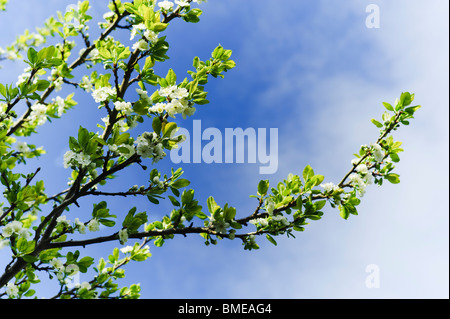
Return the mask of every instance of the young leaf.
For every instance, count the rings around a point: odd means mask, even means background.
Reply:
[[[311,166],[309,165],[307,165],[304,169],[303,173],[303,177],[305,181],[310,179],[313,175],[314,177],[314,172]]]
[[[265,196],[267,194],[269,187],[269,181],[267,180],[261,180],[258,185],[258,195],[261,196]]]

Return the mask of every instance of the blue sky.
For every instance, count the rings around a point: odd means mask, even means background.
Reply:
[[[219,43],[232,50],[237,66],[222,79],[212,80],[207,87],[211,104],[198,107],[196,115],[183,123],[189,130],[193,119],[202,119],[202,127],[231,128],[279,128],[279,170],[271,176],[258,175],[259,164],[183,164],[184,171],[201,203],[211,194],[220,203],[229,202],[242,216],[254,210],[254,200],[248,197],[255,192],[258,181],[264,178],[276,183],[291,173],[299,174],[308,163],[328,181],[338,182],[349,169],[350,160],[361,144],[373,142],[379,133],[369,120],[382,114],[382,101],[392,102],[404,91],[416,92],[416,103],[423,105],[412,125],[395,133],[394,137],[405,144],[397,170],[402,179],[401,185],[370,186],[359,209],[359,215],[344,221],[330,207],[322,220],[314,222],[295,239],[279,238],[277,248],[261,238],[261,250],[249,252],[242,249],[240,242],[223,240],[216,246],[204,247],[202,239],[196,236],[169,241],[161,248],[151,247],[152,258],[143,263],[136,263],[128,267],[126,283],[140,282],[144,298],[448,298],[448,2],[439,0],[429,1],[293,1],[209,1],[201,6],[204,11],[200,24],[187,24],[175,20],[166,33],[171,45],[168,64],[158,66],[162,74],[171,66],[182,79],[196,55],[204,60]],[[45,124],[31,141],[46,147],[47,155],[29,167],[42,166],[48,192],[53,193],[65,186],[68,172],[62,166],[62,156],[67,149],[68,135],[74,135],[80,123],[92,129],[98,121],[96,107],[88,95],[80,93],[75,97],[80,104],[63,119]],[[5,46],[26,28],[33,28],[57,10],[63,10],[71,1],[44,0],[46,6],[39,7],[31,0],[11,1],[7,12],[0,14],[1,37],[0,46]],[[150,218],[159,218],[169,206],[149,207],[141,198],[127,202],[122,199],[113,199],[110,206],[125,212],[134,205],[148,210]],[[368,4],[377,4],[380,9],[380,29],[368,29],[365,24]],[[5,63],[0,72],[0,83],[15,82],[23,67]],[[366,288],[366,265],[377,264],[380,270],[380,288]],[[137,169],[116,182],[132,185],[144,183],[141,172]],[[107,1],[94,1],[92,14],[98,18],[105,10]],[[92,251],[96,255],[107,255],[113,247],[106,243]],[[168,159],[159,168],[168,170],[173,166]],[[93,203],[86,200],[85,206],[88,213]]]

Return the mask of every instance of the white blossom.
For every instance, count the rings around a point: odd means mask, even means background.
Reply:
[[[55,91],[60,91],[62,89],[63,79],[62,77],[58,77],[53,83],[53,84]]]
[[[158,34],[151,30],[146,30],[144,33],[144,37],[149,41],[155,43],[153,42],[157,42],[158,38]]]
[[[13,283],[8,283],[7,285],[6,292],[8,296],[8,297],[12,298],[16,298],[18,296],[19,290],[17,286]]]
[[[22,142],[18,141],[17,144],[17,151],[25,154],[31,152],[31,150],[26,142]]]
[[[161,87],[158,93],[159,93],[160,96],[167,97],[176,89],[177,89],[177,87],[176,85],[172,85],[174,86]]]
[[[20,75],[19,76],[17,81],[16,84],[17,87],[23,83],[27,82],[29,77],[31,76],[31,72],[26,72]]]
[[[91,92],[93,87],[94,81],[92,81],[88,75],[84,75],[81,80],[80,85],[80,87],[84,89],[87,92]]]
[[[280,221],[284,226],[288,226],[289,224],[289,223],[286,217],[282,215],[277,215],[272,217],[272,220],[276,221]]]
[[[158,3],[158,6],[163,9],[163,10],[168,11],[173,8],[174,4],[174,3],[170,1],[165,0],[163,1]]]
[[[133,247],[131,246],[127,246],[120,249],[120,251],[124,254],[125,254],[129,253],[133,251]]]
[[[103,14],[103,19],[108,20],[106,21],[110,21],[115,15],[115,13],[111,11],[108,11],[110,12],[105,12],[107,13]]]
[[[94,218],[92,220],[91,219],[87,225],[88,230],[92,232],[95,232],[100,230],[99,225],[98,219]]]
[[[384,155],[382,147],[378,144],[377,145],[376,143],[371,145],[373,149],[373,155],[376,161],[378,162],[382,162],[384,158]]]
[[[125,115],[127,116],[131,114],[132,110],[132,104],[129,102],[116,101],[114,104],[116,109],[116,110],[120,111]]]
[[[80,285],[79,289],[85,289],[90,290],[91,288],[91,286],[88,282],[84,281],[86,282],[82,282]]]
[[[259,224],[263,227],[266,227],[269,223],[267,219],[265,218],[257,218],[259,219],[251,220],[250,223],[257,225],[255,224]]]
[[[179,88],[177,87],[173,89],[169,96],[170,96],[171,99],[182,99],[188,97],[189,94],[186,88]]]
[[[137,49],[141,51],[145,51],[149,49],[149,45],[147,41],[143,39],[142,39],[137,42],[133,44],[132,49],[135,50]]]
[[[10,237],[13,235],[19,235],[17,236],[22,237],[26,234],[22,231],[23,226],[22,222],[18,221],[12,221],[3,227],[2,232],[2,236],[6,238]]]
[[[76,153],[70,150],[64,154],[63,160],[63,164],[65,168],[68,168],[70,166],[70,162],[73,160],[76,155]]]
[[[115,96],[117,93],[115,88],[107,87],[103,87],[93,91],[92,95],[95,101],[98,103],[105,101],[111,97],[109,96]]]
[[[275,205],[273,201],[271,200],[267,200],[265,204],[265,208],[266,210],[269,215],[272,215],[275,208]]]
[[[144,23],[139,23],[141,24],[133,25],[131,32],[131,35],[130,40],[133,40],[136,35],[138,32],[138,30],[142,30],[146,29],[146,27]]]
[[[63,163],[65,168],[67,168],[72,165],[81,165],[82,167],[86,167],[90,165],[91,161],[89,155],[82,153],[76,153],[70,150],[64,154]]]
[[[120,243],[123,244],[127,242],[128,240],[128,232],[126,228],[119,230],[118,234],[119,236]]]
[[[79,232],[79,233],[84,234],[86,233],[86,225],[79,220],[79,218],[76,218],[74,222],[76,227]]]
[[[100,57],[98,49],[94,48],[89,54],[89,57],[94,60],[99,58]]]
[[[156,103],[156,104],[149,108],[149,112],[162,113],[164,112],[166,105],[165,103]]]
[[[70,224],[70,220],[67,220],[67,217],[64,215],[61,216],[59,216],[56,221],[57,221],[58,226],[59,225],[68,226]]]
[[[360,196],[363,196],[365,194],[366,186],[367,186],[366,183],[362,177],[357,173],[352,173],[349,177],[350,182],[352,186],[357,187],[358,192]]]
[[[50,263],[53,267],[59,271],[64,271],[64,265],[62,261],[56,258],[53,258],[50,262]]]
[[[47,116],[46,114],[47,110],[47,106],[43,104],[38,103],[31,106],[31,110],[32,110],[29,116],[30,121],[38,125],[44,125],[47,120]]]
[[[54,100],[53,98],[53,103],[57,105],[58,109],[57,107],[58,116],[61,117],[64,111],[65,107],[65,100],[59,96],[57,96]]]
[[[332,193],[337,190],[339,189],[339,187],[330,182],[328,183],[326,183],[319,185],[324,188],[325,193]]]
[[[176,4],[182,7],[188,6],[190,5],[188,1],[186,0],[175,0],[175,4]]]
[[[361,164],[357,166],[355,170],[359,173],[363,174],[364,175],[368,173],[369,171],[368,172],[368,168],[365,164]]]
[[[223,234],[227,233],[227,229],[230,225],[230,224],[224,221],[214,221],[213,224],[215,229],[218,233]]]

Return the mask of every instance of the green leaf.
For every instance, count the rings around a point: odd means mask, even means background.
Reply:
[[[403,107],[410,105],[412,101],[412,97],[410,93],[409,92],[406,92],[402,93],[400,98],[400,102]]]
[[[393,184],[397,184],[400,183],[400,179],[398,174],[392,173],[385,175],[385,179],[386,179]]]
[[[194,23],[198,23],[200,21],[199,17],[201,14],[201,13],[199,14],[195,12],[193,11],[195,10],[191,10],[183,16],[183,19],[187,22]]]
[[[314,203],[314,207],[316,211],[320,210],[325,206],[327,201],[325,200],[321,200],[323,201],[319,201]]]
[[[88,130],[80,126],[78,133],[78,141],[80,146],[84,149],[86,148],[88,143],[90,139],[90,135]]]
[[[174,73],[173,69],[169,69],[168,74],[167,72],[166,78],[165,78],[168,84],[171,85],[176,85],[176,82],[177,78],[175,72]]]
[[[28,49],[27,55],[29,62],[33,65],[35,65],[37,61],[38,58],[36,57],[38,56],[37,51],[33,48],[32,47]]]
[[[28,263],[33,263],[39,260],[39,258],[35,256],[30,255],[26,255],[21,258],[26,261]]]
[[[162,130],[163,134],[163,137],[170,137],[172,134],[172,132],[176,132],[177,128],[177,124],[174,122],[169,122],[164,125]]]
[[[411,115],[413,115],[420,107],[421,109],[421,105],[419,105],[415,106],[409,107],[405,109],[405,112]]]
[[[88,268],[94,263],[94,258],[87,256],[85,257],[84,257],[77,262],[77,264],[80,270],[80,272],[85,273],[86,273]]]
[[[178,207],[181,206],[179,202],[178,202],[176,198],[170,195],[168,196],[172,204],[173,205]]]
[[[400,160],[400,158],[398,154],[396,153],[390,153],[389,155],[392,161],[396,163],[398,163]]]
[[[217,204],[212,196],[210,196],[207,200],[207,204],[209,212],[212,214],[216,211],[217,208],[219,208],[221,207]]]
[[[374,119],[371,120],[371,121],[373,124],[379,128],[382,128],[383,126],[383,124]]]
[[[258,185],[258,195],[261,196],[265,196],[267,194],[269,187],[269,180],[261,180]]]
[[[43,91],[47,89],[50,85],[50,82],[49,82],[45,80],[38,80],[37,83],[37,91]]]
[[[1,83],[0,84],[0,94],[4,97],[6,97],[7,93],[7,90],[5,86]]]
[[[234,219],[236,215],[236,208],[232,207],[226,207],[224,210],[224,217],[225,221],[229,221]]]
[[[313,184],[313,186],[312,187],[320,185],[323,181],[324,180],[324,176],[322,175],[314,175],[311,179],[311,180]]]
[[[384,107],[388,110],[390,111],[394,111],[394,109],[392,105],[386,102],[383,102]]]
[[[179,179],[175,181],[170,186],[176,189],[177,189],[181,188],[186,187],[190,184],[190,181],[186,179]]]
[[[311,166],[309,165],[308,165],[304,168],[303,173],[303,177],[305,181],[310,179],[313,175],[314,177],[314,172]]]
[[[133,108],[132,106],[134,112],[140,115],[146,115],[148,112],[148,103],[144,100],[138,100],[133,104]]]
[[[220,59],[221,58],[223,53],[224,53],[224,48],[222,46],[218,46],[213,52],[212,54],[212,58],[216,59]]]
[[[349,216],[350,212],[347,210],[345,206],[340,205],[339,207],[340,215],[343,219],[347,220]]]
[[[191,190],[184,190],[181,196],[181,199],[182,203],[186,205],[191,203],[193,201],[194,195],[194,190],[190,189]]]
[[[274,245],[277,246],[277,242],[275,240],[271,235],[267,234],[266,233],[266,237],[269,241],[270,242]]]
[[[155,61],[153,57],[150,56],[146,58],[145,63],[143,69],[144,70],[148,70],[152,68],[155,64]]]
[[[152,24],[152,25],[151,29],[156,32],[161,32],[165,30],[168,26],[168,24],[166,23],[156,23]]]

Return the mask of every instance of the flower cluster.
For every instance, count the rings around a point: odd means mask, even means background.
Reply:
[[[67,168],[70,166],[79,166],[86,167],[90,165],[91,161],[90,156],[81,152],[82,153],[76,153],[71,150],[69,150],[64,154],[64,158],[63,163],[65,168]]]
[[[17,144],[17,151],[24,154],[27,154],[31,152],[31,150],[27,143],[25,142],[18,141]]]
[[[15,284],[10,282],[10,283],[7,284],[6,292],[9,298],[15,298],[17,297],[19,293],[19,289],[18,288]]]
[[[26,83],[29,79],[31,75],[32,68],[31,67],[27,67],[29,68],[24,69],[24,73],[20,75],[19,76],[17,81],[16,84],[17,87],[21,85],[22,83]],[[36,77],[34,77],[32,83],[32,84],[36,84],[38,80],[38,78]]]
[[[174,5],[175,4],[171,1],[165,0],[164,1],[158,2],[158,6],[163,10],[167,12],[173,9]],[[190,2],[187,0],[175,0],[174,3],[181,7],[186,7],[190,5]],[[192,0],[191,2],[199,4],[200,4],[207,1],[205,0]]]
[[[92,92],[92,95],[96,103],[100,103],[106,101],[111,97],[116,95],[117,93],[115,88],[107,87],[102,87],[98,89],[97,89]]]
[[[146,28],[145,24],[141,23],[140,24],[134,25],[133,26],[131,33],[130,40],[133,40],[136,35],[139,34],[144,37],[132,45],[132,49],[134,50],[138,49],[141,51],[145,51],[149,49],[149,42],[150,42],[154,43],[158,41],[158,33],[155,32]]]
[[[84,75],[81,80],[79,84],[81,88],[85,90],[87,92],[91,92],[94,85],[95,80],[94,82],[88,75]]]
[[[60,118],[63,114],[66,106],[65,101],[64,99],[59,96],[56,97],[56,98],[52,100],[53,104],[56,105],[57,109],[57,113]]]
[[[127,116],[131,114],[132,110],[132,104],[129,102],[116,101],[114,104],[116,110],[120,111],[123,115]]]
[[[365,195],[367,185],[369,185],[373,183],[373,176],[371,172],[369,170],[366,164],[359,164],[355,169],[356,173],[353,173],[349,176],[350,184],[357,189],[358,192],[361,197]]]
[[[50,260],[50,264],[52,265],[56,272],[57,277],[60,281],[64,280],[65,275],[72,276],[76,275],[79,271],[79,267],[75,264],[70,264],[64,267],[64,263],[60,260],[56,258],[52,258],[54,259]]]
[[[74,222],[74,228],[81,234],[85,234],[86,232],[86,227],[89,231],[93,232],[98,231],[100,230],[99,226],[99,222],[98,219],[94,218],[89,221],[86,225],[79,220],[79,218],[76,218]],[[57,226],[69,227],[71,223],[71,221],[67,219],[68,218],[64,215],[57,217]]]
[[[168,103],[157,103],[149,108],[149,112],[160,113],[167,112],[168,115],[174,118],[176,114],[181,114],[185,120],[186,116],[191,116],[195,113],[196,109],[192,107],[187,99],[189,93],[186,88],[180,88],[174,84],[173,86],[163,87],[158,92],[161,97],[166,97]],[[142,94],[145,92],[141,91],[139,92]]]
[[[63,79],[61,76],[59,76],[56,69],[51,70],[51,74],[48,78],[49,81],[53,83],[52,84],[54,87],[55,91],[59,91],[62,89]]]
[[[27,239],[30,235],[30,232],[25,228],[23,226],[22,222],[18,221],[12,221],[3,227],[2,231],[2,235],[4,238],[8,238],[15,235],[16,236]]]
[[[136,150],[135,150],[134,146],[126,144],[117,145],[113,144],[114,145],[108,145],[108,147],[109,151],[110,151],[119,155],[119,156],[123,156],[127,158],[128,158],[135,154]]]
[[[29,121],[34,124],[39,126],[45,124],[47,120],[47,106],[43,104],[38,103],[31,106],[31,112],[29,116]]]
[[[330,183],[325,183],[320,185],[323,189],[324,187],[324,192],[328,194],[331,194],[340,189],[338,186],[333,184],[334,183],[328,182]]]
[[[153,158],[154,163],[160,160],[166,155],[163,150],[163,145],[159,142],[159,138],[157,134],[153,132],[146,132],[139,136],[135,142],[137,145],[136,149],[138,154],[143,158]]]
[[[372,153],[375,159],[378,163],[383,161],[385,155],[384,154],[382,147],[378,144],[371,144],[372,148]]]

